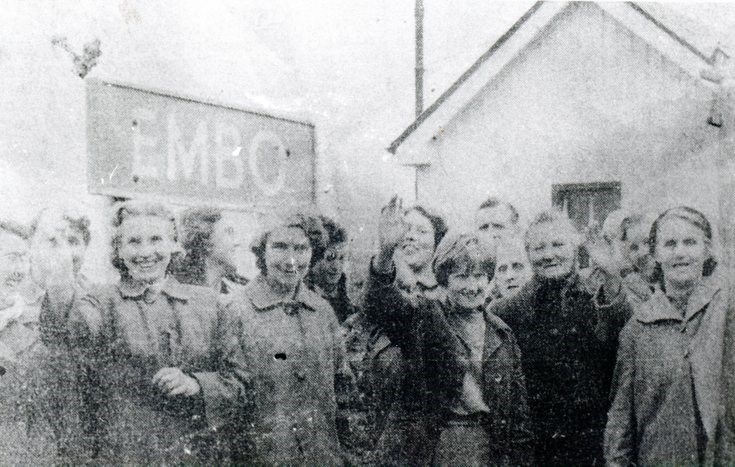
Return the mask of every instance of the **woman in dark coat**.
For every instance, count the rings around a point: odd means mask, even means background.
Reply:
[[[712,255],[712,228],[704,215],[688,206],[668,209],[654,222],[651,232],[651,252],[657,263],[659,284],[653,296],[646,302],[637,305],[634,315],[622,332],[615,381],[614,401],[609,412],[605,440],[605,454],[608,465],[698,465],[729,464],[734,460],[721,457],[728,449],[723,435],[724,397],[720,389],[723,361],[723,346],[727,301],[717,280],[712,277],[716,263]]]
[[[0,220],[0,465],[45,465],[59,462],[49,411],[49,404],[52,395],[47,391],[45,370],[48,362],[48,352],[41,339],[39,317],[40,305],[26,303],[20,292],[29,272],[29,254],[27,240],[27,229],[13,223]]]
[[[440,422],[445,415],[446,406],[442,402],[452,399],[460,387],[462,369],[457,359],[456,344],[445,317],[433,301],[441,296],[441,291],[431,270],[431,259],[436,246],[446,232],[443,220],[418,206],[405,211],[395,197],[382,211],[380,225],[380,252],[371,262],[364,304],[365,319],[372,332],[367,355],[370,365],[368,377],[375,410],[376,463],[395,465],[424,465],[431,461],[439,433]]]
[[[522,357],[522,367],[526,380],[535,446],[535,461],[542,465],[600,465],[603,461],[602,444],[619,331],[627,320],[630,310],[622,294],[619,273],[608,273],[605,285],[596,296],[590,294],[582,283],[576,266],[581,238],[565,214],[553,211],[540,213],[529,227],[525,237],[526,248],[534,274],[534,278],[512,297],[493,302],[489,310],[508,324],[516,336]]]
[[[474,234],[446,236],[437,248],[433,262],[433,268],[438,282],[446,292],[446,298],[438,304],[446,316],[457,342],[457,347],[464,372],[460,390],[455,399],[444,401],[448,416],[442,423],[441,433],[433,462],[440,465],[533,465],[533,449],[524,378],[521,369],[520,351],[510,328],[499,318],[486,310],[486,301],[495,267],[494,258],[488,255],[488,250]]]
[[[54,431],[58,447],[59,459],[69,463],[79,463],[85,461],[85,454],[82,448],[89,441],[84,439],[79,417],[81,404],[77,378],[76,364],[69,339],[69,316],[74,297],[83,295],[92,285],[91,280],[81,271],[87,249],[91,241],[90,221],[87,216],[68,208],[60,211],[47,208],[40,211],[32,225],[31,252],[31,268],[34,281],[42,292],[40,320],[42,340],[48,351],[44,373],[47,377],[44,382],[49,394],[48,416]]]
[[[113,219],[112,263],[121,273],[120,283],[94,288],[75,300],[70,317],[70,339],[80,367],[79,378],[83,404],[82,420],[92,444],[86,448],[92,461],[104,463],[167,464],[211,461],[210,447],[199,442],[199,435],[208,433],[209,408],[205,406],[206,397],[221,360],[219,338],[224,327],[218,310],[216,294],[211,289],[181,284],[169,274],[171,262],[178,253],[176,225],[172,212],[160,204],[128,202],[116,207]]]
[[[347,255],[348,239],[346,230],[333,220],[325,216],[318,216],[325,235],[325,249],[318,259],[314,263],[306,280],[310,288],[328,300],[334,311],[338,321],[341,324],[356,311],[348,295],[347,284],[347,278],[345,267]]]

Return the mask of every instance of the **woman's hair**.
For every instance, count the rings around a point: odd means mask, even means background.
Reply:
[[[184,249],[184,256],[177,266],[177,276],[182,282],[196,284],[203,284],[205,280],[206,259],[210,256],[213,248],[212,236],[216,223],[222,219],[222,210],[214,207],[196,207],[187,209],[182,215],[181,219],[182,235],[182,245]]]
[[[424,206],[417,205],[405,210],[405,215],[414,210],[429,220],[433,227],[434,231],[434,248],[437,248],[443,238],[447,232],[448,229],[445,220],[439,215]]]
[[[0,233],[5,232],[19,237],[24,240],[28,240],[32,235],[30,230],[24,225],[8,219],[0,219]]]
[[[126,201],[116,207],[112,219],[112,225],[115,230],[111,243],[112,247],[111,256],[112,265],[118,270],[122,277],[128,276],[128,271],[123,259],[119,257],[120,237],[120,227],[126,219],[137,217],[154,216],[165,220],[170,223],[172,240],[177,243],[178,237],[176,219],[172,211],[164,205],[156,202],[134,201]],[[177,250],[172,253],[167,272],[173,272],[175,265],[179,262],[179,258],[182,253]]]
[[[479,266],[487,275],[489,280],[493,279],[495,268],[495,258],[493,254],[475,233],[464,233],[462,234],[450,234],[444,237],[436,249],[432,262],[432,269],[439,285],[446,287],[448,283],[448,278],[453,272],[470,270]]]
[[[693,208],[686,206],[679,206],[667,210],[660,214],[653,223],[650,234],[650,242],[649,246],[651,255],[655,258],[655,251],[657,243],[657,232],[662,222],[667,219],[674,218],[683,220],[702,231],[709,250],[713,236],[711,224],[703,213]],[[718,263],[712,255],[704,261],[702,273],[704,277],[711,276],[714,272]],[[657,261],[653,275],[653,280],[660,283],[663,279],[663,272],[660,265]]]
[[[323,257],[327,244],[326,239],[327,235],[321,221],[318,217],[299,214],[294,214],[287,217],[281,221],[265,229],[251,244],[251,250],[256,258],[256,265],[260,272],[263,276],[267,275],[267,271],[265,259],[265,254],[268,237],[272,231],[279,227],[294,228],[299,228],[304,232],[309,242],[312,252],[310,264],[310,268]]]
[[[327,236],[326,240],[327,248],[347,243],[348,237],[345,228],[332,219],[326,216],[320,215],[319,219]]]
[[[75,213],[69,210],[63,210],[61,214],[61,219],[67,223],[72,229],[80,233],[86,247],[91,241],[90,220],[86,215]],[[30,230],[30,236],[32,237],[36,232],[44,215],[49,212],[51,212],[51,208],[44,208],[37,214],[31,223]]]
[[[572,223],[568,216],[562,211],[555,209],[539,212],[529,225],[524,236],[524,244],[527,251],[528,249],[528,242],[529,232],[534,228],[540,225],[549,224],[559,224],[569,231],[570,238],[575,245],[579,246],[582,241],[582,237]]]

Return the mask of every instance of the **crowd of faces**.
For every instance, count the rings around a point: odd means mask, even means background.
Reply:
[[[502,298],[515,294],[535,276],[541,280],[561,280],[576,270],[582,238],[569,220],[562,215],[537,218],[521,236],[515,210],[505,202],[478,209],[475,218],[475,235],[494,260],[494,271],[488,272],[477,264],[463,267],[449,275],[445,285],[450,299],[465,306],[478,306],[489,297]],[[655,242],[651,243],[652,215],[636,215],[623,218],[618,234],[610,238],[612,255],[617,255],[621,271],[634,271],[650,282],[656,280],[656,273],[672,286],[688,284],[702,277],[706,262],[713,259],[711,233],[685,215],[664,215],[655,222]],[[71,274],[79,274],[90,238],[88,221],[84,218],[43,212],[34,224],[32,233],[0,227],[0,286],[5,297],[16,293],[29,276],[34,262],[30,250],[64,250],[71,261]],[[317,261],[312,261],[313,245],[305,226],[293,224],[275,227],[263,237],[262,248],[253,250],[260,261],[262,274],[276,287],[293,289],[311,272],[328,287],[334,285],[344,276],[348,255],[346,242],[326,245]],[[159,212],[143,212],[121,218],[113,242],[113,262],[127,279],[149,283],[162,280],[170,269],[172,258],[183,253],[178,241],[176,222],[172,215]],[[410,208],[403,213],[404,232],[395,250],[394,260],[414,269],[426,268],[431,263],[438,241],[435,215],[424,209]],[[236,225],[230,216],[221,216],[210,228],[208,258],[232,266],[239,245]]]

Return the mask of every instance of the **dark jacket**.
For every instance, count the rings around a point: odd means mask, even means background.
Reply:
[[[59,462],[49,416],[49,407],[50,395],[46,383],[48,379],[48,353],[40,338],[39,323],[39,306],[35,304],[26,304],[18,297],[14,305],[0,310],[0,391],[0,465],[49,465]]]
[[[621,333],[615,383],[615,397],[610,411],[605,437],[605,457],[611,465],[710,464],[717,460],[722,461],[720,454],[726,446],[719,445],[724,427],[724,397],[720,385],[727,300],[717,284],[703,283],[691,294],[685,315],[674,307],[662,291],[658,289],[649,301],[638,306],[633,317]]]
[[[489,461],[490,465],[533,465],[533,446],[525,380],[521,367],[521,354],[513,333],[508,325],[488,310],[484,311],[485,333],[482,357],[482,375],[481,388],[483,400],[490,411],[484,418],[484,425],[489,437],[490,454]],[[463,340],[461,333],[453,332],[459,343],[458,349],[465,358],[470,358],[470,344]],[[450,406],[453,401],[446,401],[444,406]]]
[[[605,297],[594,297],[588,293],[576,273],[571,279],[561,282],[546,282],[535,278],[527,284],[514,296],[494,302],[490,311],[503,319],[515,333],[522,356],[522,367],[526,380],[535,441],[535,460],[543,465],[589,465],[602,463],[602,444],[612,376],[614,368],[618,334],[630,314],[630,307],[622,295],[615,297],[608,306],[597,306]]]
[[[419,297],[415,305],[403,296],[394,283],[395,274],[385,275],[379,274],[371,269],[366,289],[364,308],[366,319],[378,329],[371,352],[374,393],[378,395],[376,425],[381,432],[378,447],[380,455],[376,462],[383,464],[422,465],[430,462],[438,436],[441,420],[445,417],[446,401],[453,400],[461,386],[463,371],[457,357],[456,342],[438,302]]]
[[[334,311],[339,324],[343,324],[348,317],[354,314],[357,310],[349,298],[347,287],[347,278],[345,274],[343,274],[338,282],[334,291],[330,293],[315,284],[309,284],[310,288],[327,300]]]

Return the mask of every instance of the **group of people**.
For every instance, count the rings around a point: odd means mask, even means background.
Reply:
[[[714,255],[712,225],[701,212],[685,206],[655,214],[614,212],[599,230],[579,233],[562,211],[543,211],[521,232],[517,210],[506,201],[491,197],[476,209],[474,230],[451,231],[442,217],[424,206],[406,207],[394,196],[380,212],[378,249],[364,267],[367,279],[360,300],[347,293],[348,232],[325,216],[300,214],[277,217],[250,244],[259,274],[251,278],[240,277],[234,264],[240,228],[219,208],[189,208],[177,217],[164,203],[137,201],[116,203],[112,217],[111,264],[120,273],[117,283],[101,284],[80,272],[91,237],[88,217],[42,210],[31,227],[0,221],[0,462],[12,464],[97,463],[168,464],[187,463],[429,465],[697,465],[734,463],[732,430],[727,421],[722,369],[732,357],[725,343],[727,300]],[[589,268],[579,268],[582,254],[589,258]]]

